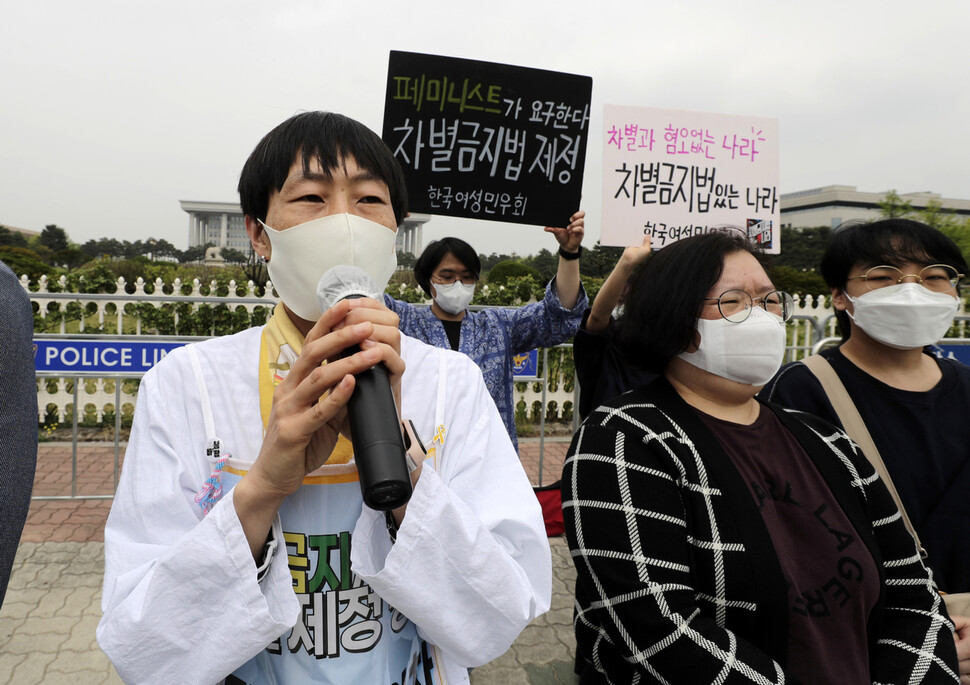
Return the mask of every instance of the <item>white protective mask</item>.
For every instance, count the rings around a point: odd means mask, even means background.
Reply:
[[[346,265],[359,267],[368,273],[381,290],[385,288],[397,265],[395,247],[396,232],[383,225],[352,214],[342,213],[325,216],[281,231],[275,230],[260,221],[269,238],[272,250],[268,266],[269,277],[282,300],[293,313],[306,321],[317,321],[321,314],[316,298],[317,285],[321,277],[334,266]]]
[[[434,300],[439,306],[443,310],[449,314],[456,315],[465,310],[468,306],[473,298],[475,290],[475,284],[468,285],[456,280],[455,283],[448,285],[432,284],[435,291]]]
[[[845,295],[853,305],[854,313],[846,312],[859,328],[872,338],[888,346],[899,349],[912,349],[934,344],[943,337],[951,325],[958,308],[958,300],[951,295],[932,291],[916,283],[904,283],[869,291],[855,298]]]
[[[763,386],[775,375],[781,366],[785,353],[786,327],[779,317],[767,312],[757,305],[751,309],[748,319],[739,323],[733,323],[723,318],[697,320],[697,330],[700,335],[700,344],[695,352],[682,352],[678,356],[694,366],[726,379],[754,386]]]

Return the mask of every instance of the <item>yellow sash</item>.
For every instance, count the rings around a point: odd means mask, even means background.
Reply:
[[[304,337],[288,317],[282,303],[275,307],[272,317],[263,330],[261,338],[258,379],[259,378],[260,409],[264,432],[267,428],[272,407],[273,394],[275,389],[288,373],[292,365],[302,352]],[[326,464],[343,464],[349,462],[353,455],[353,447],[351,441],[341,435]]]

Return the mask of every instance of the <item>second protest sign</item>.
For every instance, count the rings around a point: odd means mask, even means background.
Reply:
[[[780,253],[780,229],[778,123],[776,119],[639,107],[608,105],[604,107],[604,140],[602,244],[618,246],[640,245],[644,235],[650,235],[655,250],[685,237],[729,226],[740,228],[769,254]]]

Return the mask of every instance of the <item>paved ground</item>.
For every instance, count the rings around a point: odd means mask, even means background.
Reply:
[[[101,581],[103,572],[103,527],[111,501],[104,500],[33,501],[0,615],[0,682],[21,685],[70,683],[76,685],[122,682],[95,642],[95,629],[100,616]],[[528,627],[505,656],[473,671],[472,685],[547,685],[578,682],[571,672],[575,643],[571,627],[572,593],[575,572],[562,537],[550,540],[553,556],[553,609]],[[109,495],[113,488],[114,444],[95,443],[79,446],[77,454],[77,493],[92,495]],[[40,446],[34,494],[58,496],[71,494],[71,444],[45,443]],[[557,480],[569,441],[554,438],[545,440],[542,469],[544,485]],[[534,484],[538,483],[540,445],[538,439],[519,441],[522,464]]]

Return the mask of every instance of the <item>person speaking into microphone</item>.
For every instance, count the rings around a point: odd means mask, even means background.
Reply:
[[[551,560],[540,508],[478,367],[466,355],[434,347],[398,332],[398,316],[376,297],[384,288],[395,267],[395,235],[408,210],[404,179],[393,154],[376,134],[354,120],[330,112],[303,112],[283,122],[264,137],[246,161],[238,184],[252,250],[268,262],[269,276],[280,299],[267,325],[175,349],[143,377],[122,473],[105,532],[105,578],[98,641],[125,682],[227,683],[314,682],[321,683],[468,682],[468,669],[500,656],[530,621],[550,608]],[[376,478],[377,497],[368,497],[368,446],[393,444],[400,437],[413,461],[390,479]],[[351,266],[374,281],[374,289],[316,301],[320,278],[338,266]],[[385,368],[391,405],[356,395],[371,370]],[[411,489],[406,505],[380,495]],[[384,489],[383,483],[403,480],[404,486]],[[401,444],[393,448],[400,466]]]

